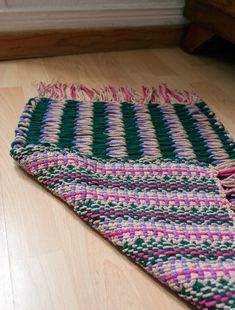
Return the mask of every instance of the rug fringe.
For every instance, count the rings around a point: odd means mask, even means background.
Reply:
[[[95,101],[118,102],[140,103],[145,104],[150,103],[171,104],[175,103],[192,104],[202,101],[203,100],[192,91],[182,90],[181,91],[172,89],[165,83],[161,84],[156,87],[148,87],[142,86],[140,94],[131,88],[125,87],[116,88],[112,86],[108,86],[104,87],[99,90],[80,84],[67,84],[60,82],[51,83],[47,83],[40,81],[42,82],[35,82],[35,86],[37,90],[40,97],[47,97],[53,99],[70,99],[82,101]]]

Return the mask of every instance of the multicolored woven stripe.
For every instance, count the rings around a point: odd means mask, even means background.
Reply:
[[[172,289],[199,309],[235,309],[235,228],[234,223],[235,215],[227,198],[234,195],[235,162],[227,159],[234,159],[233,142],[224,128],[214,117],[203,102],[195,102],[187,105],[183,103],[148,103],[136,104],[124,102],[88,102],[72,100],[44,98],[30,99],[21,117],[12,146],[12,155],[24,169],[45,187],[63,200],[85,221],[154,277]],[[212,142],[204,143],[211,132]],[[216,167],[207,162],[223,162]]]

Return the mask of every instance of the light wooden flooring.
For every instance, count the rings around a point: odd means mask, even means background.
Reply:
[[[226,63],[225,61],[187,55],[178,48],[92,54],[40,59],[0,62],[0,114],[1,146],[0,169],[1,174],[0,217],[0,309],[7,310],[13,309],[22,310],[116,310],[190,309],[187,305],[132,263],[78,218],[62,203],[41,187],[17,167],[9,155],[9,149],[17,122],[27,98],[36,94],[31,82],[35,80],[61,80],[67,82],[75,81],[95,87],[110,84],[117,86],[126,85],[137,88],[143,85],[155,85],[160,82],[166,82],[175,87],[191,87],[204,98],[235,137],[235,63]]]

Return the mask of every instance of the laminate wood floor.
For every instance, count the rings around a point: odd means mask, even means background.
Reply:
[[[32,81],[37,80],[49,81],[56,80],[67,82],[77,81],[97,88],[109,84],[116,86],[124,85],[139,88],[142,84],[155,85],[164,81],[175,87],[191,87],[206,100],[235,138],[235,62],[194,56],[186,54],[178,48],[77,55],[61,57],[0,62],[0,128],[1,132],[0,143],[1,147],[0,168],[1,178],[0,193],[0,309],[7,310],[15,309],[20,310],[116,310],[172,309],[176,310],[189,309],[190,307],[132,263],[78,218],[61,202],[41,187],[21,170],[9,156],[9,150],[16,126],[26,100],[36,94]]]

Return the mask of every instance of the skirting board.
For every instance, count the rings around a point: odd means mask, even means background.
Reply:
[[[167,26],[155,26],[116,28],[89,29],[73,30],[52,30],[16,32],[0,32],[0,60],[9,59],[26,58],[63,55],[85,53],[123,50],[132,49],[142,49],[164,47],[175,47],[180,45],[181,39],[185,32],[186,25],[175,25]]]

